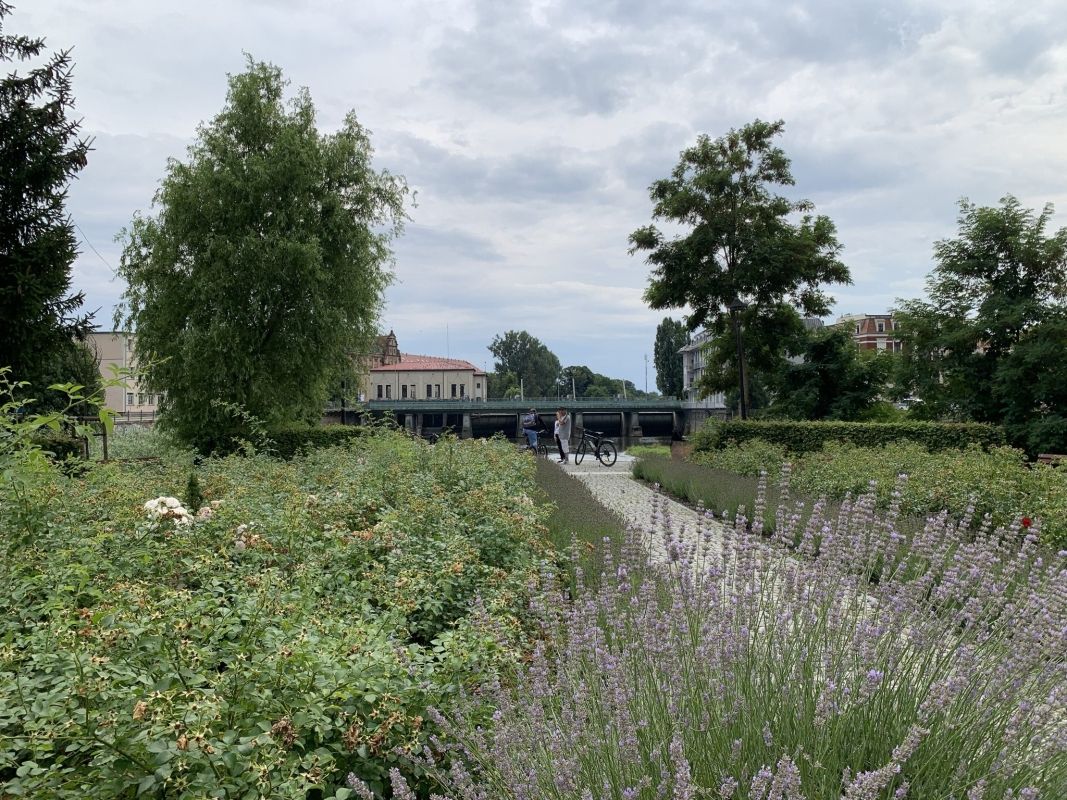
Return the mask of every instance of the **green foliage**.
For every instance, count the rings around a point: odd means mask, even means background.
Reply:
[[[1049,204],[1037,215],[1009,194],[996,208],[980,207],[961,199],[958,237],[937,242],[934,251],[937,264],[926,282],[929,301],[901,301],[897,316],[905,348],[897,383],[921,399],[914,412],[928,418],[947,418],[1009,424],[1009,434],[1018,446],[1067,445],[1059,403],[1051,405],[1035,399],[1028,389],[1039,384],[1046,393],[1062,380],[1066,361],[1062,351],[1064,303],[1067,292],[1067,227],[1047,234],[1053,208]]]
[[[793,346],[791,339],[803,332],[797,310],[808,316],[827,315],[831,301],[822,288],[823,283],[851,283],[848,268],[837,258],[841,248],[833,222],[827,216],[812,216],[813,205],[806,200],[794,201],[775,193],[776,188],[794,185],[787,156],[773,141],[785,128],[781,121],[770,123],[756,121],[715,140],[703,134],[694,146],[685,150],[670,177],[652,183],[653,218],[690,229],[686,234],[669,238],[652,224],[630,235],[631,253],[644,251],[653,270],[645,297],[653,309],[689,307],[687,325],[691,331],[705,326],[710,333],[703,393],[728,390],[736,384],[737,364],[728,307],[739,300],[748,305],[742,316],[750,381],[755,389],[764,374],[776,370]]]
[[[564,397],[570,397],[573,390],[577,398],[606,398],[621,397],[624,393],[630,398],[647,397],[648,393],[640,390],[629,380],[617,379],[592,371],[589,367],[582,365],[573,365],[563,369],[560,374],[560,389]]]
[[[498,384],[496,392],[505,388],[517,389],[521,380],[524,397],[546,397],[555,396],[560,375],[560,361],[542,342],[525,331],[508,331],[502,335],[495,336],[488,348],[496,360],[493,370],[499,375],[511,374],[512,378],[506,385]],[[497,399],[506,395],[494,394],[491,399]]]
[[[1004,444],[1003,432],[994,426],[976,423],[940,423],[915,421],[891,423],[756,420],[711,420],[693,439],[695,451],[706,451],[724,447],[730,442],[742,443],[755,439],[771,442],[783,447],[789,453],[798,454],[820,450],[827,442],[838,441],[866,447],[875,447],[903,440],[915,441],[932,451],[964,448],[971,444],[986,448]]]
[[[825,497],[835,501],[873,491],[881,508],[889,507],[896,500],[904,517],[922,518],[945,510],[955,519],[966,518],[978,526],[987,515],[994,526],[1012,526],[1023,516],[1041,520],[1041,538],[1053,546],[1067,546],[1067,471],[1042,464],[1029,465],[1022,450],[1001,446],[984,449],[977,444],[931,452],[919,441],[904,439],[879,446],[864,446],[828,440],[822,449],[788,455],[783,447],[760,439],[750,439],[718,449],[705,449],[692,455],[693,464],[754,479],[765,469],[773,478],[785,460],[792,461],[791,488],[810,498]]]
[[[665,458],[671,458],[671,448],[667,445],[637,445],[626,449],[626,454],[639,458],[650,456]]]
[[[290,459],[305,451],[342,445],[364,435],[366,430],[363,426],[339,425],[293,428],[276,431],[271,434],[271,452],[279,458]]]
[[[0,366],[8,366],[20,380],[25,397],[31,392],[41,402],[38,411],[66,408],[66,397],[60,393],[44,393],[47,386],[61,382],[91,385],[83,368],[83,345],[72,340],[86,338],[93,315],[79,315],[84,293],[69,294],[73,264],[78,252],[73,222],[64,210],[68,184],[85,165],[91,142],[77,138],[81,124],[68,116],[73,106],[70,50],[46,55],[44,40],[6,33],[3,26],[12,8],[0,0],[0,63],[14,62],[36,61],[39,65],[25,71],[0,75],[0,296]]]
[[[184,502],[186,508],[194,513],[200,509],[204,503],[204,499],[198,478],[195,471],[191,471],[186,486]]]
[[[642,456],[633,466],[633,477],[651,484],[657,484],[667,493],[688,503],[700,505],[718,515],[735,516],[741,511],[751,515],[756,505],[759,481],[758,476],[743,475],[728,469],[710,468],[701,464],[652,456]],[[767,511],[763,519],[764,529],[770,534],[774,529],[774,512]]]
[[[76,436],[68,432],[61,432],[47,431],[34,436],[32,440],[34,446],[38,447],[54,461],[60,462],[70,459],[83,459],[85,452],[85,438]]]
[[[249,60],[247,71],[230,77],[226,104],[217,117],[202,126],[185,162],[172,160],[155,199],[158,217],[136,216],[127,231],[119,272],[128,284],[119,321],[136,328],[138,356],[146,389],[163,394],[161,425],[206,452],[223,440],[248,438],[241,419],[226,409],[236,405],[271,428],[318,418],[349,352],[363,352],[374,335],[384,287],[389,283],[390,241],[401,229],[406,188],[402,179],[373,169],[370,137],[350,112],[336,134],[321,135],[315,127],[315,109],[306,89],[284,104],[285,82],[278,68]]]
[[[770,414],[794,419],[819,420],[858,420],[871,409],[884,389],[892,366],[892,355],[883,351],[859,351],[850,332],[839,327],[809,333],[799,354],[800,363],[785,362],[772,380],[775,398],[769,410]]]
[[[654,345],[654,364],[656,372],[656,386],[664,396],[683,397],[683,358],[679,350],[690,342],[690,334],[685,324],[666,317],[657,327]]]
[[[196,474],[213,512],[189,523],[145,515],[145,500],[178,492],[189,476],[186,458],[98,465],[80,481],[53,476],[32,491],[46,519],[34,539],[6,552],[0,574],[0,782],[9,796],[75,798],[152,796],[331,797],[351,770],[383,793],[389,767],[400,765],[415,783],[421,772],[400,754],[418,753],[432,727],[424,718],[430,704],[448,713],[462,691],[514,667],[527,642],[520,614],[539,583],[545,558],[543,511],[522,488],[533,483],[533,465],[506,442],[452,441],[436,446],[378,429],[339,447],[285,463],[265,457],[207,459]],[[0,513],[0,541],[9,546],[18,533],[16,519]]]

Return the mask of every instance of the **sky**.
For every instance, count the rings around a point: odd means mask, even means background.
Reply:
[[[922,297],[934,241],[955,235],[959,198],[990,206],[1010,192],[1031,208],[1056,203],[1055,228],[1067,225],[1067,13],[1063,0],[903,0],[899,2],[746,0],[424,0],[212,0],[14,0],[5,31],[45,37],[51,49],[73,48],[76,113],[94,143],[87,167],[70,189],[68,207],[83,241],[72,279],[106,329],[124,287],[114,273],[122,246],[115,238],[137,210],[152,214],[152,198],[169,158],[183,159],[200,123],[215,117],[225,102],[227,74],[243,71],[246,53],[279,66],[295,88],[309,87],[321,131],[335,130],[350,109],[371,132],[377,165],[404,176],[417,196],[403,237],[395,242],[395,281],[388,291],[381,329],[395,331],[402,351],[461,358],[491,370],[490,340],[509,330],[525,330],[543,341],[561,360],[655,389],[652,349],[657,325],[667,314],[680,319],[685,310],[653,311],[641,299],[650,274],[642,256],[628,254],[628,235],[652,219],[648,185],[667,174],[702,132],[716,138],[755,119],[786,121],[780,144],[792,161],[796,195],[835,221],[854,284],[831,287],[835,313],[884,313],[899,298]]]

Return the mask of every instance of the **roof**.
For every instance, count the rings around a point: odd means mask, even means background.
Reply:
[[[370,371],[375,373],[389,371],[472,371],[476,374],[485,374],[470,362],[464,360],[443,358],[431,356],[401,353],[400,362],[395,364],[389,364],[372,367]]]

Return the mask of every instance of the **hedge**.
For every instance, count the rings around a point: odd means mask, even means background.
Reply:
[[[56,461],[63,461],[69,458],[78,459],[84,458],[85,452],[85,440],[80,437],[73,436],[67,433],[57,433],[47,432],[33,437],[33,443],[39,446],[44,451],[50,454],[52,459]]]
[[[730,442],[740,443],[755,439],[767,441],[784,447],[788,452],[796,454],[818,451],[829,441],[838,441],[861,447],[879,447],[904,440],[915,441],[930,450],[963,449],[975,443],[984,449],[1005,445],[1004,433],[999,427],[978,423],[909,422],[893,423],[763,420],[710,421],[693,439],[695,451],[709,451],[724,447]]]
[[[270,449],[273,455],[286,460],[291,459],[305,451],[341,445],[364,434],[363,426],[333,425],[319,427],[291,429],[272,432],[269,436],[272,443]]]

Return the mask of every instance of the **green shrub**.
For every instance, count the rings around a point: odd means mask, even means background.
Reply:
[[[668,458],[671,457],[671,449],[669,445],[638,445],[625,449],[627,454],[637,458],[652,456]]]
[[[83,438],[64,433],[50,432],[39,434],[33,437],[33,444],[39,447],[48,454],[55,461],[63,461],[69,459],[83,459],[85,451],[85,444]]]
[[[527,648],[526,610],[551,552],[545,543],[544,512],[522,488],[533,484],[533,465],[506,442],[453,441],[434,447],[398,433],[370,430],[343,448],[321,450],[286,462],[265,456],[205,460],[196,475],[210,512],[190,523],[146,515],[144,501],[160,496],[180,496],[190,475],[186,457],[100,464],[79,481],[56,476],[26,489],[46,517],[36,536],[13,547],[19,521],[0,513],[0,586],[0,784],[10,797],[103,798],[143,796],[332,797],[350,770],[384,793],[388,768],[400,765],[417,783],[420,773],[397,752],[418,752],[431,728],[424,718],[428,705],[447,711],[462,692],[514,666]]]
[[[780,473],[781,466],[787,459],[785,447],[760,439],[752,439],[740,444],[730,442],[720,449],[699,451],[694,450],[690,461],[745,476],[758,477],[761,471],[766,471],[772,480],[777,478]]]
[[[273,444],[272,453],[282,459],[290,459],[303,452],[311,450],[332,447],[346,443],[362,435],[365,430],[362,426],[325,425],[317,427],[286,429],[270,433],[269,437]]]
[[[726,421],[711,421],[694,438],[695,449],[702,451],[724,447],[730,441],[739,443],[755,439],[760,439],[777,444],[794,454],[806,453],[820,450],[829,441],[839,441],[862,447],[877,447],[904,440],[917,442],[929,450],[962,449],[974,443],[984,449],[1003,445],[1005,441],[1002,430],[993,426],[975,423],[901,422],[882,423],[870,422],[783,421],[777,420],[730,420]]]

